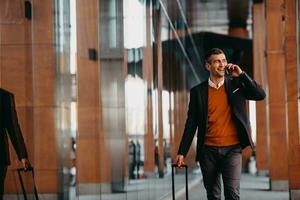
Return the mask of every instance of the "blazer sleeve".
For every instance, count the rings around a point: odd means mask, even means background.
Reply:
[[[264,99],[266,95],[264,90],[263,89],[260,85],[256,83],[256,81],[252,79],[244,72],[238,77],[240,86],[245,95],[246,99],[251,100],[262,100]]]
[[[194,137],[197,127],[197,109],[198,111],[197,104],[197,98],[196,91],[192,89],[190,92],[190,100],[188,110],[187,117],[185,125],[184,131],[180,144],[178,152],[178,154],[182,155],[185,157],[190,147]]]
[[[4,114],[5,118],[5,125],[9,136],[13,146],[20,161],[23,158],[28,158],[28,156],[23,137],[21,131],[18,121],[17,114],[15,108],[14,96],[10,93],[7,94],[9,95],[5,95],[5,99],[6,105],[5,104],[6,109]]]

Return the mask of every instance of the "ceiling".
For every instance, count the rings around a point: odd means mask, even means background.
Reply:
[[[186,25],[193,33],[196,32],[206,31],[219,33],[223,34],[227,34],[229,27],[251,27],[251,13],[250,6],[253,2],[250,0],[160,0],[160,2],[167,7],[167,11],[171,21],[173,22],[180,21],[186,21]]]

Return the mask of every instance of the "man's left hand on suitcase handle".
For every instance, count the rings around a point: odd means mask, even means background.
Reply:
[[[181,168],[184,164],[185,166],[184,160],[184,156],[179,154],[179,155],[176,156],[176,163],[179,168]]]
[[[26,158],[22,158],[21,160],[22,166],[24,170],[25,171],[26,171],[31,168],[31,165],[28,159]]]

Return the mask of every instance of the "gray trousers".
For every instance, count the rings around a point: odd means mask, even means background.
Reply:
[[[203,154],[200,159],[200,165],[203,177],[203,180],[207,195],[208,200],[221,200],[221,176],[222,176],[224,188],[224,195],[226,200],[236,200],[240,199],[239,194],[240,187],[241,167],[242,158],[241,154],[242,150],[240,145],[232,145],[234,146],[222,147],[217,147],[205,146],[204,149]]]

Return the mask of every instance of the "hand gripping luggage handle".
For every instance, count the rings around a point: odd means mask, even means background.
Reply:
[[[33,167],[30,167],[25,170],[24,168],[19,168],[17,169],[19,180],[21,184],[22,192],[23,192],[24,200],[27,200],[27,197],[23,181],[21,174],[21,172],[27,172],[31,171],[33,176],[33,178],[34,192],[36,200],[39,200],[37,190],[35,184],[34,175],[34,171]]]
[[[172,164],[172,196],[173,200],[175,200],[175,191],[174,176],[174,168],[179,168],[177,164]],[[180,166],[185,168],[185,170],[186,190],[186,200],[188,200],[188,166],[185,164]]]
[[[21,172],[34,171],[33,167],[29,167],[25,170],[24,168],[18,168],[17,171]]]
[[[176,164],[172,164],[172,167],[178,168],[180,167]],[[189,167],[185,164],[181,165],[181,167],[187,168]]]

